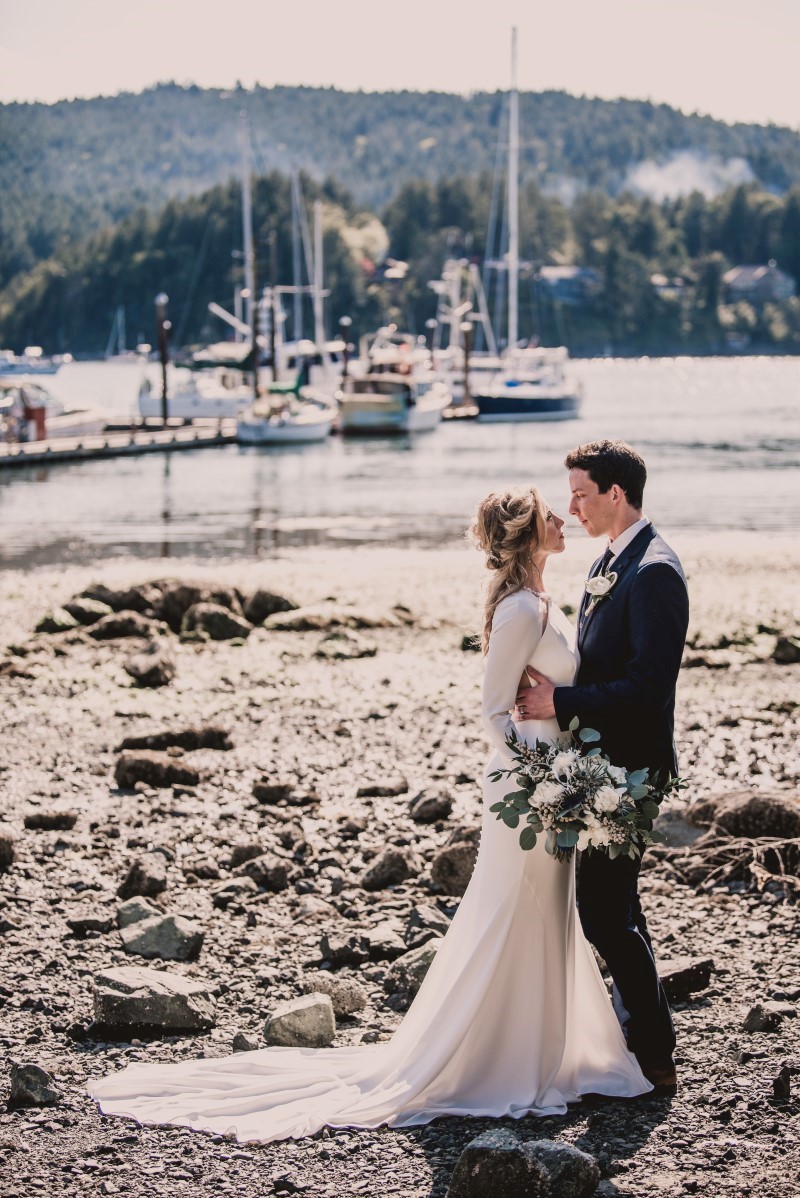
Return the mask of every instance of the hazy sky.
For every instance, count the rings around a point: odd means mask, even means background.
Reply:
[[[402,0],[383,4],[376,0],[77,0],[0,0],[0,101],[57,99],[138,90],[160,81],[192,82],[205,86],[303,84],[367,90],[418,89],[466,92],[507,87],[511,24],[520,27],[519,86],[533,90],[555,88],[589,96],[647,98],[726,119],[800,126],[800,89],[797,84],[797,58],[800,47],[800,0],[460,0]]]

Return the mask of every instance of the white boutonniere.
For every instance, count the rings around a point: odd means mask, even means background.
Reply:
[[[591,598],[587,610],[587,615],[598,604],[608,597],[617,581],[618,574],[612,571],[606,574],[600,574],[585,580],[585,590]]]

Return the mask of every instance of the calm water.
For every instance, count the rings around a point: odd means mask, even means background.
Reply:
[[[469,421],[447,422],[431,433],[401,439],[347,440],[335,437],[320,445],[261,449],[229,447],[0,473],[1,565],[83,561],[120,555],[254,557],[289,544],[431,544],[459,535],[476,501],[490,489],[535,480],[558,511],[565,511],[568,500],[563,457],[576,443],[604,436],[625,438],[643,452],[649,471],[645,510],[663,529],[795,531],[800,525],[800,359],[593,360],[574,364],[586,391],[581,418],[558,424],[484,425]],[[52,382],[52,390],[69,401],[106,407],[121,415],[131,415],[140,374],[137,366],[91,363],[66,366]]]

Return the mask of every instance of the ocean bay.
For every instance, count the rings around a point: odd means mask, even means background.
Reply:
[[[574,363],[586,393],[581,418],[552,424],[488,424],[450,420],[431,433],[393,438],[332,439],[314,446],[250,449],[237,446],[19,470],[0,475],[1,560],[5,568],[125,557],[259,558],[288,546],[433,545],[458,538],[477,499],[491,489],[513,483],[536,481],[557,509],[567,509],[563,455],[578,442],[606,436],[627,439],[641,451],[649,467],[647,511],[664,530],[785,532],[796,529],[800,515],[799,358],[590,359]],[[52,382],[52,391],[68,402],[105,406],[119,418],[130,417],[141,368],[100,362],[69,364]]]

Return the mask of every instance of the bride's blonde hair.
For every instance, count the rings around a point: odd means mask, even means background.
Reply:
[[[486,556],[486,566],[493,574],[488,587],[485,609],[485,620],[482,638],[483,653],[487,653],[495,609],[503,598],[524,588],[527,582],[531,556],[544,540],[547,508],[537,489],[531,486],[490,493],[478,505],[468,533],[473,542]]]

